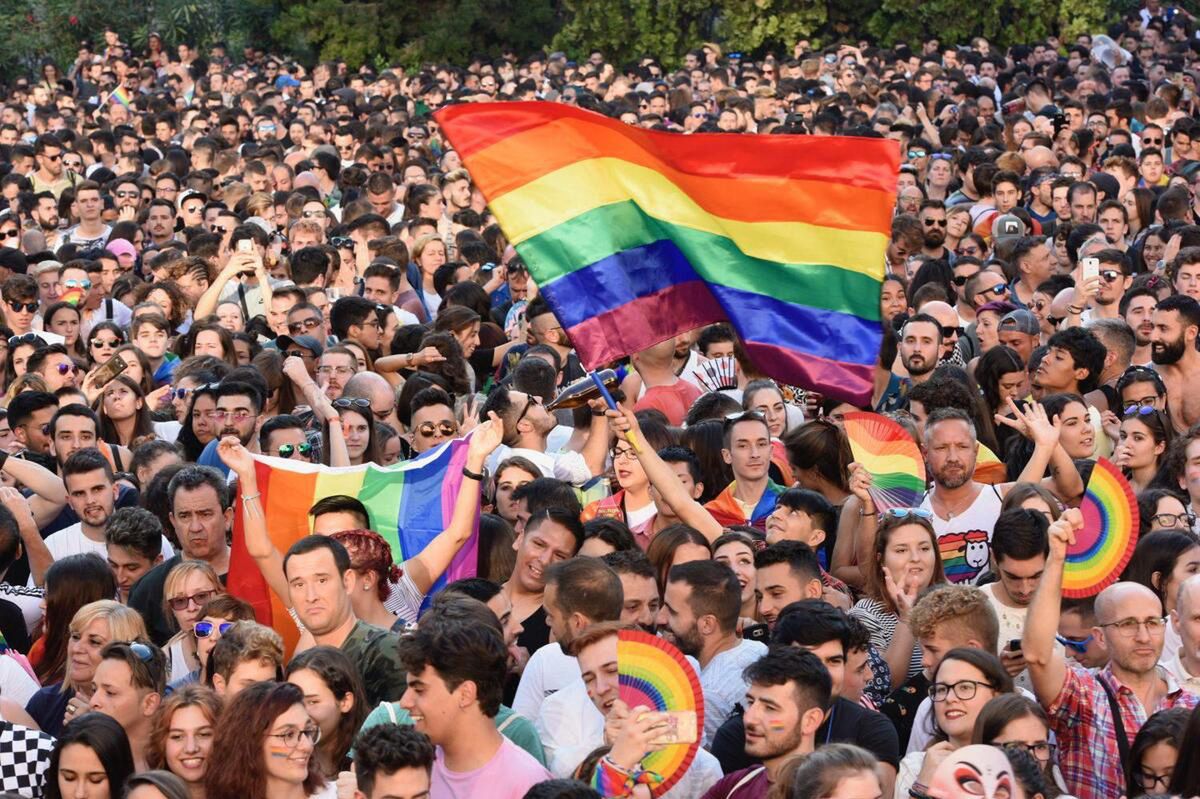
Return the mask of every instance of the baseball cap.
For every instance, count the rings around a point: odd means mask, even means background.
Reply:
[[[1020,218],[1013,214],[1001,214],[994,220],[992,228],[992,237],[994,242],[998,243],[1026,235],[1026,227]]]
[[[1040,323],[1034,314],[1026,309],[1017,309],[1004,316],[1000,321],[998,327],[999,331],[1013,331],[1031,335],[1040,335]]]
[[[323,347],[316,337],[306,335],[302,335],[293,337],[285,334],[277,337],[274,342],[281,353],[286,353],[289,348],[294,345],[310,351],[319,357],[323,354]]]
[[[107,244],[105,248],[107,251],[118,257],[123,256],[132,257],[136,257],[136,251],[132,243],[124,239],[111,239]]]

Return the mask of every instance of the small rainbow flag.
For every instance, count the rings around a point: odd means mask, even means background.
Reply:
[[[128,109],[132,109],[133,99],[123,85],[119,85],[109,94],[109,100],[115,102]]]
[[[720,320],[732,323],[756,366],[771,377],[859,404],[869,400],[881,336],[878,300],[896,188],[899,152],[894,142],[881,139],[782,135],[679,134],[647,130],[571,106],[542,102],[451,105],[434,114],[589,370],[691,329]]]
[[[453,440],[412,460],[388,467],[369,465],[336,468],[273,457],[255,455],[260,502],[268,522],[268,533],[276,548],[283,554],[294,542],[311,533],[308,509],[320,499],[334,495],[348,495],[359,499],[368,509],[372,529],[389,542],[396,564],[416,554],[448,526],[463,478],[469,438]],[[278,623],[289,616],[284,606],[271,592],[244,543],[241,501],[235,503],[236,513],[227,585],[229,592],[253,604],[258,622],[276,627],[282,634],[292,626]],[[455,558],[443,579],[450,581],[476,574],[478,524],[475,532]],[[440,580],[434,587],[434,592],[445,582]]]

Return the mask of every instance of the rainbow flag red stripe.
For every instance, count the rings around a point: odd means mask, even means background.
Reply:
[[[124,86],[119,86],[112,91],[109,97],[110,101],[116,102],[127,109],[131,109],[133,101],[131,97]]]
[[[781,380],[859,403],[869,399],[880,340],[879,291],[894,202],[899,155],[895,142],[878,139],[804,136],[682,135],[632,127],[607,117],[558,103],[456,104],[435,115],[589,369],[699,326],[727,319],[739,332],[753,361],[762,371]]]
[[[311,532],[308,509],[321,498],[342,494],[358,498],[367,507],[371,528],[388,541],[397,564],[421,551],[428,543],[448,526],[463,479],[468,439],[456,439],[413,459],[387,468],[370,465],[336,468],[271,457],[255,456],[260,501],[268,522],[268,533],[276,548],[283,553],[295,542]],[[243,502],[237,502],[228,581],[229,591],[254,605],[258,621],[276,627],[281,633],[294,635],[294,625],[282,622],[288,615],[283,605],[271,592],[254,561],[245,548],[242,521]],[[444,582],[475,575],[478,550],[477,529],[452,562],[447,574],[433,586],[436,592]]]

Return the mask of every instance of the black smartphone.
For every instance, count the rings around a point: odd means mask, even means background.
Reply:
[[[1021,639],[1011,639],[1008,643],[1007,647],[1010,652],[1020,652],[1022,649],[1022,643]]]
[[[768,641],[770,634],[769,626],[764,623],[747,626],[743,630],[743,638],[749,640],[757,641],[765,643]]]

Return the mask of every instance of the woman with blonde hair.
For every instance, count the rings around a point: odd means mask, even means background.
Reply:
[[[114,641],[125,642],[148,638],[141,614],[113,600],[103,599],[82,606],[70,621],[65,676],[61,682],[42,687],[27,703],[26,710],[41,730],[57,737],[65,723],[88,712],[91,688],[96,667],[100,661],[100,652],[106,644]]]
[[[207,603],[213,597],[226,592],[212,566],[202,560],[183,560],[172,568],[165,579],[163,590],[164,615],[178,631],[163,648],[169,662],[168,683],[183,677],[201,667],[193,629]]]

